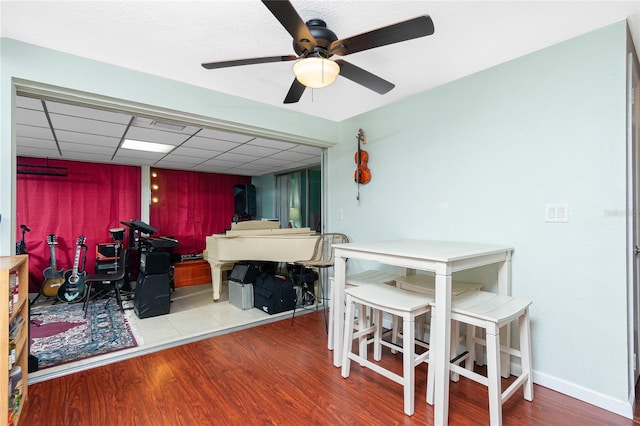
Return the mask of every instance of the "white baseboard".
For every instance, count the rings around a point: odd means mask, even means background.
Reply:
[[[585,402],[603,409],[633,420],[633,401],[626,401],[618,400],[594,391],[547,374],[534,371],[533,375],[534,383]],[[513,371],[520,371],[520,365],[512,365]]]

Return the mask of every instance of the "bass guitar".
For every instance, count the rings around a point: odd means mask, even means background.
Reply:
[[[57,238],[53,233],[47,236],[47,243],[50,249],[50,266],[43,271],[44,280],[41,286],[41,295],[48,297],[56,297],[60,287],[65,281],[65,273],[64,269],[58,270],[57,268],[56,255]]]
[[[68,271],[65,275],[65,281],[60,287],[57,294],[58,300],[68,303],[80,302],[85,297],[86,287],[84,282],[84,278],[86,274],[84,270],[81,274],[78,270],[79,264],[80,254],[86,240],[86,236],[80,236],[77,240],[75,257],[72,271]]]

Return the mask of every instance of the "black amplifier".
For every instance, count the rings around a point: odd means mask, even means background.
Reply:
[[[169,253],[165,252],[143,252],[140,256],[140,271],[147,275],[164,274],[168,273],[171,268],[170,257]]]
[[[96,246],[96,261],[105,261],[109,260],[113,261],[117,260],[116,253],[115,255],[115,250],[117,246],[115,243],[98,243]]]

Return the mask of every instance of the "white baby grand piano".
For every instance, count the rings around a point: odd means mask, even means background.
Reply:
[[[222,272],[231,269],[236,261],[257,261],[290,262],[309,259],[313,256],[315,245],[319,235],[309,228],[279,228],[279,222],[269,221],[253,220],[233,223],[231,229],[224,234],[216,234],[206,237],[206,248],[203,256],[211,265],[213,296],[214,301],[219,300],[222,280]]]

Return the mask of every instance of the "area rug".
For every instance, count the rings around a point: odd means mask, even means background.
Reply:
[[[70,304],[57,304],[32,308],[31,313],[30,335],[31,343],[30,353],[38,358],[38,366],[39,370],[137,346],[138,344],[125,315],[119,308],[115,300],[98,300],[89,304],[86,320],[82,303]]]

